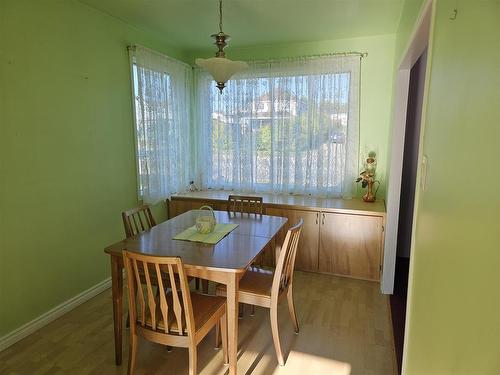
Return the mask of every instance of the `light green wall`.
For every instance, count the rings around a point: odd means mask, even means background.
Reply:
[[[400,20],[396,37],[396,51],[395,56],[396,60],[395,62],[397,67],[401,61],[403,54],[408,46],[409,40],[414,29],[415,23],[420,13],[424,0],[406,0],[401,13]]]
[[[500,132],[500,108],[498,104],[500,81],[500,21],[500,1],[486,0],[473,2],[449,0],[438,0],[433,39],[429,93],[422,152],[428,157],[427,189],[419,194],[414,248],[412,254],[410,276],[405,375],[443,375],[500,374],[500,294],[498,290],[500,283],[500,249],[498,240],[500,197],[496,192],[500,182],[498,163]],[[455,6],[459,10],[455,21],[449,19]]]
[[[133,131],[128,58],[126,44],[140,43],[182,59],[186,57],[144,32],[130,27],[120,21],[72,0],[1,0],[0,5],[0,200],[0,337],[101,281],[109,276],[109,258],[102,253],[104,246],[124,237],[120,212],[137,204]],[[164,216],[161,205],[156,213]]]
[[[409,45],[409,42],[415,27],[415,24],[422,10],[422,6],[425,0],[406,0],[403,5],[398,28],[395,39],[394,66],[393,74],[394,80],[394,84],[396,78],[399,66],[406,51]],[[389,181],[390,173],[391,148],[389,145],[387,163],[386,168],[387,172],[385,177],[386,181]],[[391,110],[391,124],[388,137],[388,144],[392,145],[392,127],[394,111]],[[390,109],[394,109],[394,101],[395,97],[393,95]],[[385,192],[385,197],[387,200],[387,189]]]
[[[393,85],[395,34],[358,38],[333,40],[329,41],[275,45],[247,48],[232,48],[230,44],[226,49],[227,56],[232,59],[251,60],[259,60],[340,52],[353,51],[368,52],[368,57],[361,62],[361,99],[360,122],[360,154],[375,148],[379,156],[377,174],[382,183],[377,196],[385,198],[386,182],[386,170],[388,151],[388,142],[391,114],[391,105]],[[197,57],[208,57],[214,55],[214,48],[208,50],[196,51],[191,54],[191,63]],[[365,192],[358,186],[359,195]]]

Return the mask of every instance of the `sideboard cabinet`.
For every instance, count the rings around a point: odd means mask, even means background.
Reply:
[[[385,208],[384,202],[367,203],[357,199],[352,200],[312,198],[299,196],[263,195],[264,201],[264,211],[266,215],[288,217],[287,226],[277,238],[276,245],[281,244],[286,233],[286,229],[298,222],[301,217],[304,221],[296,261],[295,269],[299,270],[317,272],[374,281],[379,281],[382,270],[382,253],[384,240]],[[172,196],[168,202],[169,217],[173,217],[206,204],[211,206],[216,210],[225,210],[227,197],[231,193],[220,191],[204,191]],[[266,264],[272,262],[274,249],[269,249],[264,256]]]

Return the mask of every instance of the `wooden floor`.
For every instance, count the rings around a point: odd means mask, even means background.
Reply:
[[[238,360],[239,374],[273,374],[390,375],[396,373],[393,340],[389,316],[387,296],[381,295],[378,284],[370,282],[309,273],[296,272],[294,282],[297,312],[301,331],[295,336],[285,300],[281,303],[279,320],[282,345],[287,364],[282,368],[277,363],[270,331],[268,310],[257,307],[255,315],[251,317],[247,308],[244,318],[239,321],[240,333]],[[111,302],[111,292],[108,290],[30,336],[0,353],[0,374],[73,374],[126,374],[128,353],[128,330],[124,331],[125,340],[124,365],[116,368],[114,361]],[[162,346],[139,340],[137,374],[187,374],[188,354],[186,349],[175,348],[170,353]],[[214,335],[212,331],[200,345],[198,350],[198,370],[200,374],[227,374],[227,369],[222,362],[222,353],[213,349]]]

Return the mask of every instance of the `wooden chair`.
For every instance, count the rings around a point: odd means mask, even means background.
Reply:
[[[153,227],[156,226],[156,222],[151,212],[149,205],[142,205],[138,207],[127,211],[122,212],[122,217],[127,238],[134,236],[144,231],[149,230]]]
[[[130,350],[128,368],[128,374],[133,375],[135,368],[139,335],[150,341],[169,346],[185,347],[189,349],[189,375],[197,374],[197,346],[210,330],[217,324],[222,327],[222,342],[224,361],[228,364],[227,350],[226,299],[220,296],[210,296],[190,292],[187,279],[181,257],[159,257],[123,251],[124,266],[126,271],[129,297],[129,307],[131,323],[130,332]],[[158,283],[157,293],[153,292],[152,271]],[[167,291],[166,285],[162,284],[165,277],[169,277],[171,289]],[[179,282],[175,282],[173,275],[177,275]],[[140,276],[141,270],[144,276]]]
[[[156,222],[151,212],[149,205],[144,204],[138,207],[122,212],[122,218],[125,232],[127,239],[147,230],[149,230],[153,227],[156,226]],[[126,325],[128,328],[130,320],[130,316],[128,314],[126,321]],[[153,281],[154,285],[157,285],[157,281]]]
[[[151,212],[149,205],[144,204],[136,208],[126,211],[122,212],[122,217],[124,225],[125,232],[127,238],[134,236],[142,232],[149,230],[157,224]],[[196,289],[199,289],[199,279],[197,278],[195,279],[196,285]],[[208,293],[208,282],[205,290],[205,287],[203,292]],[[192,277],[187,279],[191,281]]]
[[[250,196],[236,195],[229,195],[227,203],[227,210],[228,212],[244,214],[263,214],[263,198],[261,197]]]
[[[263,197],[252,196],[234,195],[229,195],[227,203],[227,211],[231,214],[237,214],[241,215],[245,214],[250,215],[262,215],[264,210],[263,209]],[[259,263],[262,268],[262,256]]]
[[[282,297],[286,295],[290,314],[293,322],[296,333],[300,332],[293,299],[293,274],[298,242],[303,224],[303,220],[301,219],[296,225],[288,230],[282,248],[278,257],[277,264],[274,274],[270,271],[259,269],[248,269],[240,281],[238,298],[239,302],[269,308],[270,310],[270,317],[273,340],[279,364],[283,367],[284,361],[280,343],[278,327],[278,303]],[[221,296],[226,296],[226,286],[221,284],[216,287],[216,295]],[[217,329],[216,336],[216,347],[219,343],[219,334]]]
[[[149,205],[145,204],[130,210],[122,212],[122,216],[126,237],[129,238],[145,231],[149,230],[157,224],[151,212]],[[154,274],[153,275],[151,281],[154,286],[159,285]],[[166,287],[169,287],[169,278],[164,278],[163,282]],[[126,326],[129,327],[130,315],[128,315],[126,321]],[[144,282],[144,275],[141,269],[139,272]],[[177,285],[179,285],[178,281],[176,276]],[[188,278],[189,282],[192,278]],[[170,352],[170,347],[167,348]]]
[[[227,203],[227,211],[230,213],[243,215],[244,214],[263,215],[263,198],[254,196],[233,195],[229,195]],[[202,280],[202,289],[204,293],[208,293],[209,285],[208,280]],[[196,283],[196,288],[199,289],[199,281],[197,278]],[[240,305],[240,317],[242,317],[243,309]],[[254,310],[252,308],[252,315]]]
[[[263,215],[263,198],[255,196],[233,195],[228,195],[227,208],[228,213],[243,215],[243,214],[252,215]],[[244,307],[243,304],[240,304],[239,309],[239,317],[242,318],[243,316]],[[262,255],[258,262],[261,267],[263,266]],[[255,314],[254,313],[254,306],[252,306],[251,315]]]

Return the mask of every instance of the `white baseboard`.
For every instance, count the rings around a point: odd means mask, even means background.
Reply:
[[[102,292],[111,287],[111,278],[107,278],[94,286],[64,302],[47,312],[0,338],[0,352],[19,341],[65,314]]]

